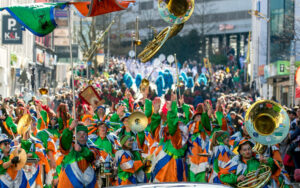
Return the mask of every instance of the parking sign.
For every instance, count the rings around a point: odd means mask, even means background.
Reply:
[[[2,20],[2,44],[22,44],[22,27],[16,20],[16,19],[9,15],[3,15]]]

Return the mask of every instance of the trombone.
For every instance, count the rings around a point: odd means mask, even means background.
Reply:
[[[109,31],[112,26],[115,22],[114,18],[112,21],[105,30],[105,31],[100,34],[95,41],[92,42],[92,45],[90,49],[85,53],[85,57],[84,58],[86,62],[90,61],[95,51],[101,46],[101,42],[103,41],[104,37]]]

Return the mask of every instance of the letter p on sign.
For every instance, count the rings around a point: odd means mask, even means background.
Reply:
[[[15,27],[17,23],[15,19],[9,18],[8,21],[8,30],[15,30],[17,29],[13,27]]]

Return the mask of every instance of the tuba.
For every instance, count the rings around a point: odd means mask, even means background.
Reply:
[[[261,155],[265,153],[267,147],[281,142],[287,135],[289,131],[290,125],[289,117],[287,113],[281,105],[273,101],[269,100],[260,100],[255,103],[247,110],[245,118],[245,123],[246,129],[249,135],[252,139],[256,141],[256,145],[253,147],[253,151]],[[262,187],[267,184],[271,176],[271,168],[263,164],[259,168],[259,169],[253,172],[248,173],[244,181],[238,183],[237,187],[242,188],[249,187],[258,188]]]
[[[165,28],[158,34],[157,34],[153,40],[149,42],[142,52],[138,55],[138,58],[144,63],[150,60],[159,50],[164,44],[167,40],[178,34],[182,29],[184,25],[184,21],[185,23],[191,16],[194,10],[194,0],[159,0],[158,3],[158,10],[163,20],[174,25],[171,27],[169,26]]]

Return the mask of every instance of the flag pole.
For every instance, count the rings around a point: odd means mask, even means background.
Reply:
[[[69,44],[70,56],[71,70],[72,90],[72,94],[73,106],[72,111],[73,121],[76,120],[76,116],[75,101],[75,96],[74,79],[74,66],[72,54],[72,41],[71,24],[71,18],[72,14],[71,12],[71,8],[69,5],[69,11],[68,22],[69,38]],[[76,132],[77,127],[75,127],[75,144],[77,144],[77,136],[76,134],[77,130]]]

